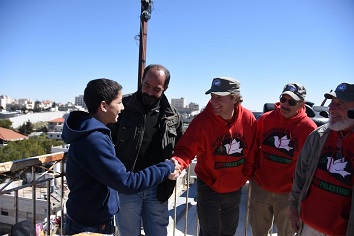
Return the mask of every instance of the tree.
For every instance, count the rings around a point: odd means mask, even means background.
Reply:
[[[21,134],[28,135],[33,132],[33,124],[28,120],[27,122],[22,124],[18,129],[18,130]]]
[[[18,106],[13,104],[10,106],[10,110],[13,112],[17,110],[18,110]]]
[[[7,129],[11,129],[12,123],[12,121],[8,119],[0,119],[0,127],[7,128]]]
[[[33,112],[39,112],[43,111],[42,107],[41,106],[42,103],[39,101],[35,101],[34,105]]]
[[[37,132],[42,132],[47,133],[48,131],[48,130],[47,126],[42,126],[38,128],[37,127]]]
[[[45,136],[34,137],[27,140],[14,141],[10,142],[5,146],[0,148],[0,163],[3,162],[12,161],[32,157],[51,153],[51,146],[57,146],[65,144],[62,140],[55,140],[49,139]]]

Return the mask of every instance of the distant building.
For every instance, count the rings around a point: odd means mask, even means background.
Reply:
[[[175,98],[171,99],[171,105],[177,108],[185,108],[186,106],[186,99],[182,97],[183,98],[176,99],[178,98]]]
[[[62,140],[61,136],[63,128],[64,120],[66,119],[62,118],[56,118],[56,119],[49,121],[48,122],[48,128],[47,137],[50,139]]]
[[[195,115],[199,113],[199,105],[195,103],[192,102],[187,105],[186,100],[184,97],[177,99],[171,99],[171,105],[173,105],[178,111],[181,115],[184,123],[190,123],[190,122],[194,117]]]
[[[188,108],[195,109],[199,110],[199,104],[197,104],[192,102],[188,104]]]
[[[86,105],[84,101],[84,96],[82,95],[78,95],[80,96],[75,97],[75,104],[76,106],[80,106],[86,109],[87,109]]]
[[[7,105],[8,104],[12,104],[14,101],[14,99],[13,99],[8,96],[4,95],[0,95],[0,107],[2,107],[2,109],[6,109]]]
[[[40,103],[42,103],[43,109],[46,109],[44,110],[52,108],[53,102],[49,100],[45,100]]]
[[[178,98],[172,98],[171,101],[171,105],[175,107],[179,112],[186,113],[190,112],[191,113],[197,111],[199,111],[199,105],[195,103],[192,102],[187,105],[186,99],[182,97],[183,98],[176,99]]]
[[[31,99],[27,98],[20,98],[22,99],[18,99],[17,102],[18,108],[20,109],[33,110],[34,106],[34,102]]]

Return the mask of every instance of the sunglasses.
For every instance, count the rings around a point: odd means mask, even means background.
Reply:
[[[288,99],[282,96],[280,98],[280,102],[282,103],[289,102],[287,103],[291,106],[295,106],[298,102],[292,99]]]

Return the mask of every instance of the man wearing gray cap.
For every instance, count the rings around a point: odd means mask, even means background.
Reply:
[[[213,79],[211,87],[205,94],[211,94],[211,98],[204,110],[194,118],[181,138],[175,147],[173,156],[180,164],[182,169],[186,168],[195,157],[197,157],[197,163],[195,167],[195,172],[197,176],[197,212],[200,224],[200,236],[233,236],[235,234],[239,219],[239,207],[242,188],[251,175],[254,162],[253,140],[255,136],[256,128],[256,121],[251,111],[245,108],[241,105],[242,99],[240,92],[240,84],[237,80],[227,77],[219,77]]]
[[[256,143],[259,148],[254,176],[250,182],[251,189],[250,210],[250,222],[253,236],[265,236],[272,230],[273,222],[276,227],[278,236],[293,236],[294,234],[289,217],[289,210],[288,197],[290,192],[298,154],[303,146],[307,137],[318,126],[307,116],[305,105],[306,90],[304,86],[298,83],[288,83],[284,87],[278,101],[274,105],[275,109],[265,113],[257,120],[257,136]]]
[[[298,158],[291,193],[289,198],[290,208],[290,218],[292,222],[292,226],[298,233],[298,235],[339,235],[354,236],[354,195],[353,188],[354,180],[353,176],[354,170],[354,120],[349,118],[347,114],[349,109],[354,108],[354,84],[344,83],[339,84],[334,92],[326,93],[324,98],[331,99],[329,106],[329,123],[322,126],[310,134]]]

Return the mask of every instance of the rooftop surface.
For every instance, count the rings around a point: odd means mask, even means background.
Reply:
[[[196,184],[197,183],[190,185],[189,192],[185,191],[177,200],[177,216],[176,229],[174,233],[173,220],[172,221],[174,212],[173,207],[172,202],[169,207],[170,217],[170,224],[168,230],[168,236],[180,236],[185,235],[187,236],[198,235],[196,222],[197,218],[196,207],[196,198],[197,194]],[[248,181],[244,187],[243,186],[240,207],[239,220],[239,224],[235,236],[252,236],[251,228],[246,220],[246,213],[248,190]],[[278,235],[274,229],[273,236]],[[185,214],[187,208],[188,214]],[[187,225],[187,228],[184,226]]]

